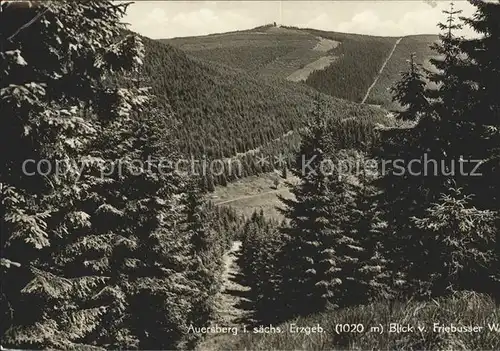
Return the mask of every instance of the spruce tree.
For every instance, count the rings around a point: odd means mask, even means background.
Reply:
[[[374,169],[369,169],[366,163],[366,155],[361,155],[362,168],[358,174],[359,184],[356,200],[356,206],[353,212],[353,220],[352,224],[362,250],[360,251],[356,274],[356,278],[359,282],[356,293],[359,303],[364,303],[382,298],[389,298],[394,297],[394,292],[391,287],[389,267],[386,256],[387,252],[386,244],[387,240],[387,222],[382,219],[382,212],[377,199],[377,195],[380,190],[374,184],[374,180],[380,175],[373,173]]]
[[[282,255],[282,281],[284,285],[280,290],[285,295],[281,297],[285,310],[291,314],[301,314],[313,312],[321,309],[326,301],[332,297],[332,287],[340,282],[334,279],[327,278],[324,274],[331,274],[336,272],[334,253],[326,246],[325,239],[329,235],[328,220],[329,215],[327,208],[330,202],[330,193],[328,188],[329,178],[320,168],[322,163],[328,156],[328,147],[326,133],[326,118],[319,99],[315,102],[312,120],[302,136],[302,144],[297,157],[295,168],[290,171],[301,180],[301,184],[291,189],[295,196],[295,200],[281,199],[285,205],[284,213],[286,217],[290,219],[290,225],[283,228],[286,242]],[[326,262],[331,262],[330,268]],[[324,285],[318,286],[321,281]]]
[[[441,118],[450,119],[452,115],[456,115],[461,108],[461,106],[469,100],[465,86],[459,77],[459,70],[462,63],[460,44],[463,38],[456,36],[455,33],[463,27],[458,16],[463,12],[460,10],[456,10],[452,1],[449,10],[444,10],[443,13],[446,17],[446,21],[438,23],[438,27],[442,32],[439,36],[439,41],[430,46],[438,56],[430,59],[430,62],[436,69],[428,73],[429,80],[434,83],[435,87],[426,91],[433,104],[433,107]]]
[[[489,293],[494,291],[490,276],[495,270],[495,212],[488,210],[479,210],[470,205],[471,197],[463,194],[461,189],[450,188],[448,193],[442,195],[439,201],[428,209],[426,216],[419,218],[412,218],[420,232],[419,264],[412,269],[411,276],[413,280],[412,285],[418,288],[418,295],[443,296],[461,290],[473,290]]]
[[[472,1],[478,10],[472,19],[461,19],[481,33],[481,37],[472,39],[457,38],[453,33],[461,27],[456,21],[457,12],[452,6],[450,11],[446,11],[448,22],[439,26],[446,32],[441,37],[441,43],[434,47],[443,57],[433,61],[439,71],[429,76],[438,85],[436,90],[428,93],[432,101],[430,113],[413,128],[402,131],[394,130],[386,133],[389,137],[384,144],[382,157],[393,159],[420,159],[426,153],[428,160],[435,160],[428,164],[427,176],[395,176],[391,169],[383,180],[385,211],[389,222],[391,263],[393,272],[401,267],[405,270],[397,278],[410,289],[424,291],[429,288],[437,294],[445,294],[444,285],[419,274],[427,259],[419,253],[432,251],[432,242],[423,243],[421,228],[408,218],[425,218],[428,211],[444,200],[435,196],[442,193],[449,194],[449,187],[462,188],[465,196],[473,195],[467,201],[470,208],[477,207],[477,211],[498,210],[498,152],[499,146],[497,108],[498,104],[496,83],[497,68],[498,42],[498,2]],[[476,160],[483,163],[477,171],[481,176],[470,174],[477,164]],[[464,272],[463,282],[453,282],[455,287],[469,280]],[[487,271],[495,272],[494,265],[490,261]],[[473,269],[474,265],[468,261],[465,270]],[[490,280],[482,273],[484,284],[488,285]]]
[[[470,18],[460,17],[461,21],[475,31],[479,36],[470,39],[458,38],[448,34],[443,49],[447,49],[445,60],[441,63],[442,73],[441,77],[442,87],[437,93],[443,107],[437,110],[440,116],[441,122],[438,129],[439,138],[447,141],[444,148],[450,159],[466,161],[461,165],[463,171],[457,173],[454,180],[457,186],[463,188],[464,193],[473,195],[470,203],[480,209],[500,210],[500,195],[499,190],[500,139],[498,111],[499,110],[498,91],[499,85],[498,81],[500,68],[498,60],[500,39],[499,20],[500,2],[470,1],[476,8],[475,14]],[[460,13],[451,9],[447,26],[447,33],[462,27],[454,22],[454,17]]]
[[[348,153],[342,152],[338,146],[339,135],[329,133],[336,127],[328,126],[326,118],[318,100],[313,111],[313,121],[303,136],[302,143],[293,172],[302,182],[290,190],[295,196],[295,200],[281,199],[285,205],[284,213],[291,222],[282,228],[285,238],[280,265],[283,269],[282,286],[280,290],[284,295],[282,299],[285,303],[284,310],[292,314],[302,314],[321,310],[330,305],[335,306],[349,304],[350,297],[346,294],[357,285],[354,276],[360,248],[351,230],[350,217],[354,203],[353,191],[345,176],[338,167],[339,163]]]
[[[500,50],[500,1],[487,2],[474,0],[469,2],[476,7],[476,13],[470,18],[462,18],[465,24],[472,28],[479,36],[471,39],[463,40],[460,46],[463,55],[467,57],[463,66],[461,78],[469,84],[468,110],[464,117],[468,123],[468,137],[462,145],[466,144],[470,146],[463,151],[464,157],[482,161],[479,171],[482,175],[468,180],[467,191],[475,195],[472,203],[482,209],[500,210],[500,119],[499,114],[500,108],[499,95],[500,63],[498,58]],[[497,220],[496,253],[497,260],[495,264],[500,265],[500,220]],[[495,289],[497,299],[500,285],[500,271],[493,268],[492,277],[496,283]]]
[[[469,142],[467,137],[472,127],[464,118],[464,114],[471,102],[470,96],[471,86],[464,76],[465,61],[460,46],[464,39],[456,35],[457,31],[463,28],[459,16],[462,11],[456,10],[452,1],[449,10],[442,11],[446,18],[446,22],[437,24],[441,32],[439,42],[430,46],[439,56],[430,60],[435,69],[428,73],[429,79],[435,86],[426,91],[432,104],[432,120],[421,123],[421,143],[426,145],[428,149],[432,150],[437,160],[445,162],[436,169],[440,173],[453,173],[452,178],[460,183],[458,168],[453,165],[462,157],[466,157],[467,152],[463,153]],[[448,180],[445,187],[434,192],[438,193],[445,191],[451,184]]]
[[[397,114],[397,118],[402,120],[417,121],[428,112],[429,104],[425,92],[426,83],[423,74],[421,65],[415,62],[415,55],[413,52],[408,60],[409,66],[408,71],[402,72],[400,80],[390,89],[393,94],[393,101],[397,102],[405,109]]]
[[[209,325],[212,321],[217,319],[215,298],[222,287],[222,274],[224,266],[223,255],[228,248],[229,240],[226,230],[221,224],[217,223],[218,219],[214,209],[203,199],[201,190],[198,185],[198,181],[192,179],[182,201],[184,208],[185,216],[184,231],[188,236],[190,252],[189,251],[190,263],[188,277],[190,281],[195,284],[197,292],[192,304],[189,319],[193,325],[200,326]],[[191,340],[191,348],[196,340]]]
[[[463,18],[464,22],[478,33],[480,37],[461,41],[460,47],[462,54],[467,58],[460,72],[460,79],[466,82],[469,88],[467,101],[469,102],[467,110],[463,114],[462,118],[464,126],[461,131],[464,136],[461,145],[458,141],[452,148],[458,148],[465,159],[481,160],[482,164],[479,170],[482,176],[464,180],[472,185],[468,191],[476,195],[474,199],[478,206],[500,210],[500,184],[499,180],[500,170],[500,133],[499,114],[500,106],[498,90],[500,86],[500,63],[498,59],[499,55],[500,33],[499,21],[500,17],[500,2],[470,1],[476,8],[476,12],[472,18]]]
[[[264,214],[261,210],[260,212],[254,212],[245,225],[243,237],[243,249],[241,263],[245,277],[245,284],[251,287],[249,297],[253,304],[252,308],[254,312],[252,317],[257,321],[263,324],[272,323],[276,323],[282,320],[282,315],[283,311],[279,309],[280,303],[280,295],[279,291],[281,280],[281,273],[276,259],[277,253],[281,251],[283,241],[278,230],[278,223],[274,221],[265,219]]]
[[[145,54],[139,40],[133,36],[122,37],[123,25],[119,22],[127,5],[92,1],[87,3],[38,2],[25,13],[32,21],[23,23],[23,17],[7,16],[10,11],[21,11],[14,6],[3,8],[1,33],[9,36],[2,38],[1,109],[2,120],[2,149],[13,148],[20,152],[2,153],[2,257],[19,263],[20,269],[7,269],[1,277],[8,287],[2,290],[13,312],[12,318],[4,327],[6,344],[30,348],[35,347],[67,348],[82,343],[90,343],[88,338],[99,329],[109,305],[92,298],[109,283],[110,276],[101,271],[83,275],[84,270],[78,270],[59,253],[61,249],[92,230],[92,217],[83,204],[89,194],[88,190],[96,186],[96,175],[104,159],[92,156],[91,147],[107,121],[128,116],[133,108],[143,103],[144,95],[139,89],[120,89],[104,85],[102,79],[112,71],[121,72],[135,70]],[[31,159],[36,163],[42,160],[53,167],[59,162],[59,173],[47,167],[42,171],[23,170],[23,162]],[[82,175],[78,167],[86,162]],[[121,215],[116,212],[110,214],[110,219]],[[89,109],[93,111],[94,120],[89,118]]]
[[[173,168],[162,163],[162,157],[174,162],[179,157],[167,131],[172,128],[173,112],[154,108],[147,90],[137,85],[138,69],[144,57],[144,47],[137,37],[126,34],[124,25],[120,22],[127,6],[109,1],[82,2],[39,2],[30,11],[35,21],[21,31],[15,31],[24,24],[16,16],[1,22],[3,33],[18,33],[2,42],[1,115],[14,117],[1,119],[1,139],[4,146],[17,148],[20,153],[2,153],[1,165],[2,217],[2,291],[9,318],[2,327],[4,345],[26,348],[68,348],[81,347],[170,349],[187,345],[187,326],[194,318],[190,313],[199,302],[200,296],[213,295],[213,284],[209,284],[210,291],[201,290],[202,283],[194,278],[201,269],[192,262],[196,245],[191,230],[183,225],[185,215],[179,211],[186,182]],[[26,159],[45,160],[52,165],[65,160],[63,172],[40,171],[29,174],[21,168]],[[207,251],[219,255],[218,246],[209,241]]]

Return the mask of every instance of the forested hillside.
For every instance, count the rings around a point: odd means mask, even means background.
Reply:
[[[284,81],[279,82],[263,80],[221,64],[204,61],[187,55],[174,47],[144,38],[146,54],[145,63],[141,71],[143,83],[152,87],[158,107],[174,110],[178,124],[173,132],[185,154],[200,158],[205,156],[209,159],[224,159],[258,149],[256,154],[265,153],[269,155],[276,155],[298,145],[294,142],[292,146],[289,142],[297,139],[286,138],[287,133],[304,127],[315,98],[319,93],[312,88]],[[348,118],[370,121],[374,125],[378,123],[387,123],[384,110],[361,105],[324,95],[323,99],[331,118],[343,119]],[[260,173],[251,164],[255,154],[247,153],[245,167],[246,175]],[[215,180],[215,184],[223,184],[227,181],[219,178]],[[282,148],[276,146],[282,144]]]
[[[205,154],[209,157],[227,157],[259,147],[288,132],[303,127],[317,92],[313,89],[286,82],[275,83],[261,80],[223,65],[211,63],[196,59],[171,46],[145,39],[146,59],[142,72],[153,88],[161,105],[170,104],[181,123],[177,132],[183,148],[187,153],[198,155]],[[384,116],[384,111],[325,96],[325,103],[332,117],[337,118],[355,117],[377,120]]]
[[[353,101],[361,102],[367,90],[376,77],[383,63],[390,53],[397,39],[393,38],[347,35],[330,32],[311,31],[326,38],[341,41],[341,45],[333,53],[340,58],[335,63],[324,69],[313,72],[306,81],[307,84],[326,94],[343,98]]]
[[[430,63],[429,60],[438,54],[431,49],[431,45],[439,39],[438,36],[420,35],[409,36],[403,37],[381,75],[377,83],[373,88],[367,99],[367,103],[379,105],[390,110],[401,110],[401,106],[393,102],[390,90],[399,77],[402,72],[408,70],[408,61],[411,54],[415,54],[415,62],[423,65],[424,68],[431,70],[436,70]]]
[[[266,77],[285,78],[322,58],[332,58],[328,66],[316,69],[305,80],[306,84],[323,93],[353,101],[361,101],[375,78],[397,39],[393,37],[381,37],[322,31],[308,28],[280,27],[269,25],[244,31],[185,38],[175,38],[161,41],[173,45],[194,56],[211,61],[223,63],[235,68]],[[368,102],[391,107],[390,92],[386,89],[396,82],[400,72],[404,67],[405,60],[412,52],[416,52],[418,61],[427,62],[432,55],[429,47],[437,38],[437,36],[406,36],[398,47],[393,60],[370,95]],[[322,51],[320,48],[322,39],[334,44]]]

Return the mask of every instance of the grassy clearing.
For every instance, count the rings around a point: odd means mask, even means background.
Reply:
[[[412,301],[401,303],[382,302],[329,312],[295,320],[279,326],[282,333],[273,333],[255,334],[250,328],[248,333],[241,333],[237,336],[225,336],[218,339],[217,350],[329,350],[333,349],[366,350],[483,350],[500,350],[500,332],[489,330],[488,325],[500,324],[500,308],[487,296],[471,293],[461,293],[452,297],[441,299],[437,301],[423,302]],[[471,326],[484,327],[479,332],[440,332],[432,330],[435,322],[442,326]],[[337,323],[360,325],[364,326],[365,332],[342,333],[338,335],[335,331]],[[414,327],[414,332],[400,333],[389,333],[387,329],[391,323]],[[322,333],[294,332],[293,325],[308,327],[318,326],[324,329]],[[384,328],[384,332],[370,331],[370,327],[379,327],[381,324]],[[420,332],[418,326],[426,328]]]
[[[293,196],[285,184],[285,182],[297,182],[296,178],[289,176],[286,180],[280,177],[279,173],[270,173],[259,176],[252,176],[230,184],[225,187],[222,186],[216,187],[216,191],[210,195],[212,201],[216,204],[222,204],[233,207],[239,215],[250,217],[254,211],[258,211],[263,210],[265,215],[270,218],[281,220],[284,218],[275,207],[281,206],[281,202],[277,196],[282,196],[289,199]],[[277,189],[273,183],[276,178],[281,182]]]
[[[335,40],[327,39],[320,37],[316,37],[319,41],[313,49],[314,51],[327,52],[336,48],[342,43],[340,42]]]
[[[296,82],[302,81],[306,81],[308,77],[311,73],[315,71],[324,69],[334,62],[337,57],[333,56],[324,56],[315,61],[308,64],[304,67],[294,72],[286,78],[289,80]]]

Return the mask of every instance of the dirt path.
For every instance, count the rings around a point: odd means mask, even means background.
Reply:
[[[218,309],[222,325],[227,326],[238,326],[247,322],[250,317],[251,312],[247,308],[249,307],[250,301],[245,297],[250,288],[241,284],[242,274],[238,262],[238,260],[241,255],[242,241],[234,241],[229,251],[225,254],[224,259],[225,270],[223,276],[223,288],[220,296]]]
[[[398,45],[401,41],[404,38],[399,38],[394,45],[390,53],[384,62],[379,71],[374,81],[368,89],[366,94],[363,99],[361,103],[364,104],[369,96],[372,90],[378,81],[381,75],[387,64],[393,55]]]
[[[245,200],[270,194],[279,193],[287,191],[289,191],[289,189],[285,187],[283,187],[283,188],[260,193],[256,194],[243,196],[227,200],[221,202],[215,203],[216,206],[223,205],[238,201]]]
[[[253,322],[251,318],[252,313],[251,308],[251,301],[246,297],[250,289],[249,287],[242,285],[242,274],[238,263],[241,253],[242,241],[233,241],[229,251],[224,256],[223,286],[217,298],[216,304],[216,308],[219,318],[214,324],[223,327],[238,327],[241,332],[242,325],[249,325]],[[216,350],[222,339],[234,337],[234,334],[212,334],[208,336],[201,343],[197,345],[196,349],[201,351]]]

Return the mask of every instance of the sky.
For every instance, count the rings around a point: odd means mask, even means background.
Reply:
[[[284,25],[313,28],[322,30],[385,36],[398,36],[418,34],[439,34],[437,23],[445,19],[442,10],[449,9],[449,1],[417,0],[386,0],[382,1],[360,0],[320,1],[271,1],[139,1],[129,7],[125,20],[132,30],[154,39],[204,35],[253,28],[258,26],[275,22]],[[463,16],[470,17],[474,12],[474,7],[464,0],[457,0],[454,7],[461,10]],[[460,34],[467,36],[475,35],[471,28],[464,28]]]

